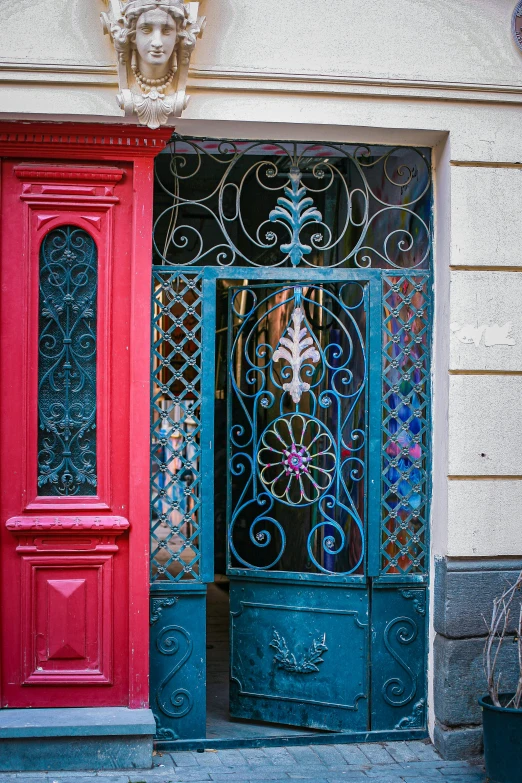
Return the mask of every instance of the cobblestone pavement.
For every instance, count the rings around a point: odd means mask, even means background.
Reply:
[[[441,760],[431,744],[424,742],[398,742],[383,744],[348,745],[323,745],[193,752],[155,753],[153,770],[81,772],[0,773],[0,783],[81,783],[289,783],[294,780],[303,783],[426,783],[485,783],[485,773],[480,763],[450,762]]]

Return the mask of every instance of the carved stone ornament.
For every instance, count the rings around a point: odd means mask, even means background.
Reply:
[[[519,1],[515,7],[513,12],[512,19],[512,33],[516,44],[522,51],[522,0]]]
[[[155,129],[166,123],[170,116],[180,117],[188,102],[186,91],[190,59],[198,38],[202,34],[206,20],[204,16],[198,16],[199,2],[185,2],[177,0],[105,0],[108,10],[100,15],[104,33],[110,35],[116,51],[118,60],[118,74],[120,90],[117,99],[126,116],[137,115],[140,124]]]

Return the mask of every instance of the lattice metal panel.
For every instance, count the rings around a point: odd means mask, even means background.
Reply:
[[[429,488],[428,484],[430,371],[429,362],[430,336],[430,307],[431,301],[429,276],[413,276],[383,277],[383,362],[382,483],[382,536],[381,540],[382,574],[392,576],[426,572],[428,568],[427,555],[428,506]]]
[[[201,525],[201,359],[202,283],[200,275],[155,271],[153,277],[152,368],[151,477],[151,581],[200,580],[201,543],[200,539]]]

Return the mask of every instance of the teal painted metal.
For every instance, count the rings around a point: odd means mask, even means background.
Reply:
[[[201,550],[202,556],[201,579],[205,582],[212,582],[214,578],[214,458],[215,451],[214,420],[214,404],[203,404],[201,411],[202,434],[201,439],[201,459],[202,533]],[[203,342],[204,349],[202,357],[202,401],[214,400],[215,386],[215,341],[214,337],[216,332],[216,280],[203,276],[203,333],[212,337]]]
[[[369,682],[368,672],[369,610],[367,589],[338,589],[331,586],[308,583],[293,585],[268,581],[249,582],[247,578],[236,578],[231,580],[231,673],[230,710],[235,717],[335,731],[365,731],[368,726]]]
[[[374,585],[372,592],[372,650],[371,723],[372,731],[424,729],[426,725],[427,713],[427,593],[425,587],[410,585],[398,586]]]
[[[97,328],[96,324],[97,302],[97,251],[95,242],[87,232],[75,226],[63,226],[48,233],[43,240],[40,250],[39,303],[38,419],[38,495],[97,495],[96,459],[96,352]]]
[[[200,628],[197,621],[205,616],[206,589],[204,585],[191,584],[180,590],[170,588],[152,592],[150,612],[151,670],[151,706],[157,725],[156,738],[172,742],[181,738],[197,738],[205,735],[206,705],[205,693],[206,679],[206,656],[204,628]]]
[[[162,270],[153,272],[153,310],[151,372],[152,376],[151,467],[151,582],[177,583],[186,580],[201,581],[201,512],[202,502],[201,471],[202,331],[202,276],[191,273],[180,275]]]
[[[369,728],[369,595],[365,578],[368,482],[368,337],[372,326],[370,316],[370,282],[360,270],[343,281],[343,271],[315,273],[315,282],[295,284],[257,283],[230,288],[229,459],[231,494],[229,501],[229,574],[231,578],[231,712],[232,716],[335,731],[361,731]],[[374,278],[374,338],[380,331],[380,284]],[[373,367],[373,388],[380,381],[379,367]],[[374,457],[373,482],[378,485],[377,462]],[[264,321],[272,319],[277,323],[275,331]],[[321,478],[306,475],[315,468]],[[347,592],[347,583],[360,588]],[[275,368],[281,356],[283,369]],[[337,666],[341,656],[347,665]]]
[[[431,230],[431,181],[429,151],[344,145],[187,140],[176,137],[169,151],[158,158],[154,237],[153,308],[152,534],[153,538],[152,609],[162,608],[151,630],[151,701],[156,703],[165,677],[174,690],[174,706],[183,708],[175,690],[188,690],[185,665],[159,651],[155,640],[169,624],[179,626],[178,636],[204,647],[205,607],[201,596],[182,617],[180,605],[213,578],[214,483],[231,483],[227,515],[233,529],[228,571],[232,598],[232,713],[238,716],[331,730],[344,739],[425,736],[426,600],[430,452]],[[321,297],[337,302],[335,314],[352,339],[358,330],[365,367],[361,392],[348,419],[365,444],[356,455],[353,439],[346,444],[359,461],[361,493],[351,506],[342,494],[342,446],[335,411],[344,395],[331,391],[338,365],[327,357],[343,348],[334,330],[317,340],[319,309],[334,312]],[[215,345],[219,302],[229,290],[229,464],[215,467],[214,397],[219,394]],[[194,708],[174,718],[157,709],[159,747],[204,746],[201,714]],[[194,396],[188,416],[194,437],[189,486],[184,485],[187,459],[168,440],[187,421],[187,387]],[[191,491],[189,529],[180,530],[162,504],[174,499],[181,486]],[[246,325],[256,309],[274,322],[245,359]],[[247,492],[254,504],[261,500],[276,524],[246,518]],[[363,291],[359,313],[339,302],[340,292]],[[330,512],[335,506],[351,518],[350,535]],[[283,529],[285,545],[264,563],[255,557],[273,549]],[[239,354],[251,369],[239,384],[234,372]],[[252,431],[243,450],[235,427],[250,422]],[[250,553],[240,553],[234,535],[239,528]],[[281,466],[274,478],[271,457],[277,452]],[[356,631],[345,627],[355,617],[364,617]],[[308,480],[315,461],[322,481]],[[242,312],[240,302],[256,296],[257,300]],[[166,437],[157,423],[162,417],[170,434]],[[238,453],[245,455],[242,472],[237,467]],[[248,387],[253,390],[246,408],[242,407]],[[331,450],[336,458],[334,468],[327,462]],[[348,565],[338,566],[347,548]],[[320,704],[318,689],[330,694]],[[183,407],[181,416],[172,413],[175,405]],[[337,687],[345,696],[331,699]],[[300,344],[291,329],[301,330]],[[177,321],[165,329],[165,318]],[[168,303],[183,290],[175,305]]]
[[[382,384],[378,365],[374,357],[380,355],[382,339],[381,329],[382,309],[382,281],[380,277],[371,281],[371,287],[368,312],[368,351],[369,363],[368,424],[368,472],[367,489],[368,499],[367,503],[368,527],[367,542],[367,574],[369,578],[378,576],[380,572],[379,542],[381,535],[381,451],[380,443],[381,439],[381,417],[376,415],[381,405]]]

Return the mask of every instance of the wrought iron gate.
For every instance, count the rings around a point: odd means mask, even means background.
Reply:
[[[355,145],[191,140],[177,138],[157,160],[153,275],[151,472],[151,704],[158,722],[158,740],[163,744],[205,736],[205,585],[214,578],[214,520],[226,516],[227,570],[231,585],[231,713],[237,716],[359,734],[423,731],[426,718],[426,592],[428,560],[431,262],[431,172],[429,151],[401,147],[372,149]]]

